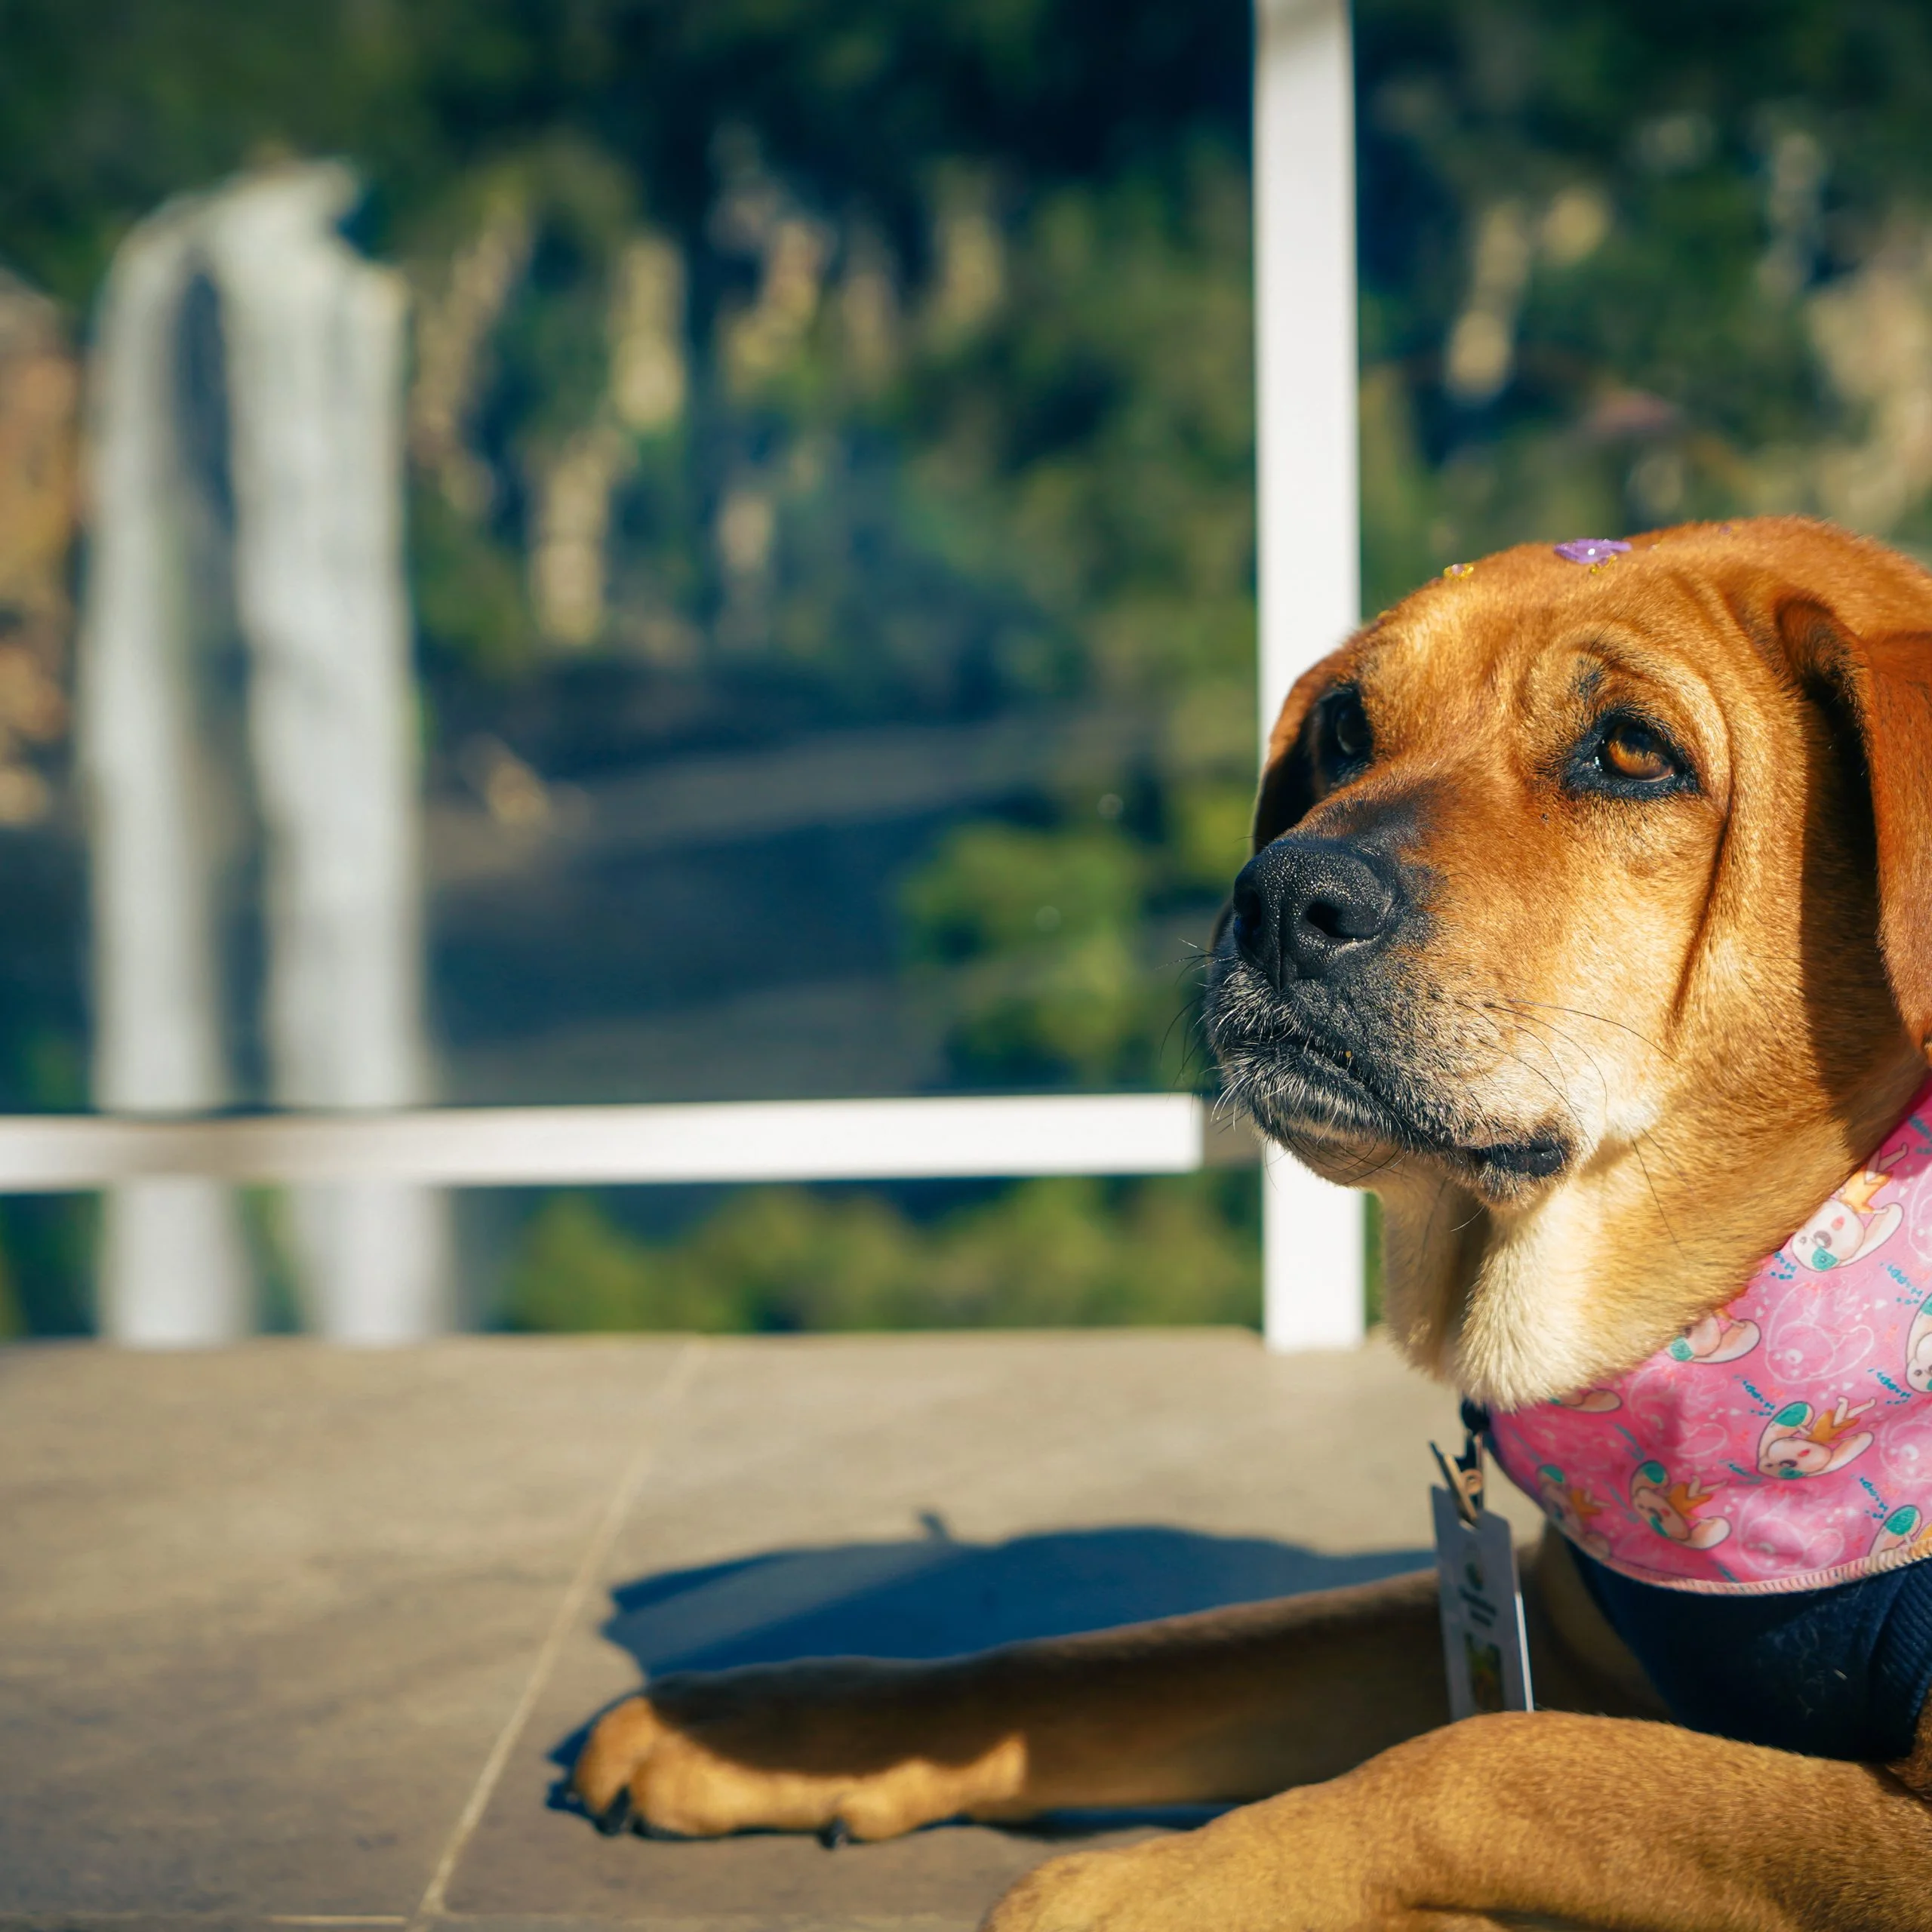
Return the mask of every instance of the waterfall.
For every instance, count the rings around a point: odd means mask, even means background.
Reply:
[[[267,970],[264,1022],[271,1097],[282,1106],[381,1109],[425,1097],[416,724],[401,543],[404,295],[397,278],[357,256],[337,232],[356,186],[345,168],[320,164],[281,168],[171,204],[132,232],[118,253],[102,302],[89,420],[96,505],[81,635],[79,740],[93,817],[97,1100],[115,1110],[186,1112],[221,1104],[234,1093],[219,912],[235,841],[223,801],[248,790],[260,817]],[[436,1192],[377,1182],[294,1189],[289,1223],[309,1324],[340,1340],[398,1341],[445,1325],[448,1284],[447,1203]],[[239,1223],[228,1190],[196,1180],[124,1185],[106,1202],[101,1268],[103,1332],[149,1343],[220,1340],[247,1327],[249,1284]],[[226,630],[245,663],[245,779],[220,773],[216,669]],[[197,294],[219,326],[212,400],[194,381]]]

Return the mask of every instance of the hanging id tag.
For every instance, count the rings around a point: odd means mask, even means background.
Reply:
[[[1524,1620],[1512,1537],[1507,1519],[1484,1508],[1483,1451],[1479,1436],[1470,1429],[1462,1454],[1453,1465],[1431,1444],[1448,1487],[1433,1487],[1431,1494],[1438,1562],[1440,1616],[1452,1721],[1483,1712],[1533,1709]]]

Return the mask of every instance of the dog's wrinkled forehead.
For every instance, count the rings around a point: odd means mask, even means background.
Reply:
[[[1327,820],[1352,818],[1405,789],[1471,777],[1484,764],[1547,762],[1587,712],[1619,697],[1636,698],[1700,747],[1715,779],[1724,778],[1721,705],[1713,687],[1712,626],[1738,629],[1723,591],[1701,572],[1689,549],[1666,555],[1647,546],[1599,552],[1596,562],[1574,562],[1545,545],[1521,546],[1444,574],[1380,615],[1343,649],[1302,681],[1277,724],[1255,830],[1259,846],[1321,807]],[[1340,789],[1325,780],[1316,740],[1338,692],[1361,707],[1361,729],[1373,736],[1374,753],[1357,784]],[[1769,689],[1773,674],[1761,666],[1756,673]]]
[[[1380,719],[1380,749],[1413,755],[1426,742],[1438,749],[1515,733],[1568,700],[1600,695],[1599,675],[1658,688],[1690,735],[1721,740],[1727,706],[1775,706],[1811,685],[1820,653],[1805,637],[1875,638],[1932,625],[1932,579],[1897,552],[1825,525],[1780,518],[1673,529],[1632,537],[1623,549],[1601,542],[1527,544],[1449,569],[1380,615],[1298,685],[1275,726],[1269,771],[1293,758],[1324,691],[1356,684]],[[1315,801],[1283,774],[1257,823],[1257,833],[1271,837],[1293,822],[1282,808]]]
[[[1446,571],[1367,625],[1348,648],[1303,680],[1275,727],[1270,757],[1289,751],[1318,689],[1350,676],[1376,677],[1385,703],[1412,700],[1431,721],[1499,722],[1498,699],[1518,695],[1507,683],[1535,654],[1567,647],[1623,655],[1639,673],[1681,657],[1709,677],[1769,691],[1791,685],[1794,655],[1788,616],[1798,607],[1817,610],[1850,634],[1874,636],[1932,623],[1932,583],[1920,568],[1884,547],[1823,525],[1777,518],[1671,529],[1631,538],[1522,545]]]
[[[1537,655],[1561,649],[1629,655],[1647,645],[1667,651],[1708,632],[1712,608],[1684,559],[1640,551],[1590,567],[1564,562],[1547,546],[1525,547],[1484,560],[1462,575],[1436,579],[1367,627],[1359,641],[1361,665],[1379,669],[1391,695],[1425,701],[1435,717],[1494,718],[1498,699],[1518,695],[1512,685]]]

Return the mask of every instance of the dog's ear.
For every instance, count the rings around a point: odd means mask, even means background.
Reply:
[[[1311,720],[1316,702],[1337,679],[1333,660],[1324,659],[1294,683],[1270,734],[1268,754],[1260,781],[1252,829],[1251,849],[1257,853],[1297,823],[1315,804],[1315,776]]]
[[[1853,722],[1868,775],[1875,840],[1881,952],[1899,1009],[1915,1044],[1932,1055],[1932,630],[1903,629],[1855,635],[1821,601],[1798,594],[1778,605],[1775,623],[1788,663],[1802,682]]]

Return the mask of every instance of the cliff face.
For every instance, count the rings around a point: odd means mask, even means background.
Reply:
[[[64,685],[71,620],[69,580],[77,509],[78,360],[52,301],[0,269],[0,826],[27,826],[46,818],[53,797],[40,761],[66,737],[68,719]]]

